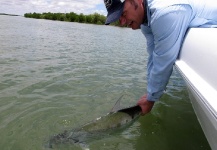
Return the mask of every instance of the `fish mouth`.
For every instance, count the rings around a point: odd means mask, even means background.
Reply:
[[[140,106],[139,105],[135,105],[137,106],[134,106],[127,108],[122,109],[117,112],[122,112],[126,113],[132,117],[133,120],[135,117],[140,115],[142,111]]]

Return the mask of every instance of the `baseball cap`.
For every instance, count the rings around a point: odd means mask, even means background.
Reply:
[[[104,3],[108,12],[107,17],[105,24],[105,25],[109,25],[109,24],[118,20],[122,14],[124,6],[124,2],[123,2],[120,0],[104,0]]]

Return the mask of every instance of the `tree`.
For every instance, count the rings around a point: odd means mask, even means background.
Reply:
[[[78,22],[79,20],[78,19],[78,15],[76,13],[72,12],[70,12],[70,17],[69,21],[72,22]]]
[[[89,23],[93,23],[93,15],[87,15],[86,18],[86,22]]]
[[[86,17],[82,12],[78,17],[79,22],[82,23],[86,23]]]

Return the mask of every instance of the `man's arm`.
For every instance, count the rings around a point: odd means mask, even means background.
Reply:
[[[188,26],[191,20],[191,8],[187,5],[173,5],[162,10],[152,16],[151,26],[151,30],[153,35],[152,39],[147,39],[148,41],[148,48],[149,57],[147,75],[148,84],[147,89],[148,94],[146,98],[142,97],[138,103],[142,109],[144,108],[141,103],[148,103],[145,101],[154,101],[152,102],[158,101],[163,93],[168,82],[173,69],[173,65],[177,57],[185,34],[188,28]],[[149,112],[145,110],[143,110],[143,113]],[[151,104],[149,107],[152,108]],[[148,105],[145,106],[148,107]]]
[[[147,88],[148,92],[147,99],[151,101],[157,101],[163,93],[168,82],[173,69],[173,65],[179,53],[180,48],[185,34],[188,28],[190,22],[191,16],[191,8],[187,5],[174,5],[161,10],[159,14],[155,14],[154,18],[151,24],[152,32],[153,33],[155,46],[152,55],[152,66],[150,66],[148,76],[148,86]]]

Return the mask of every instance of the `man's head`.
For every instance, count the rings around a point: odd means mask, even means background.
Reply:
[[[119,0],[104,0],[105,5],[108,12],[107,17],[105,24],[107,25],[118,20],[122,14],[124,6],[124,2],[122,2]]]
[[[108,12],[107,19],[105,23],[107,25],[118,20],[119,20],[121,25],[126,25],[132,28],[133,29],[139,29],[144,20],[144,11],[143,0],[126,0],[123,2],[122,2],[119,0],[104,0],[104,2]]]

